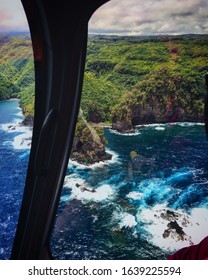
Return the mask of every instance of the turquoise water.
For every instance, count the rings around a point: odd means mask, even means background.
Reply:
[[[52,240],[52,252],[56,258],[67,259],[165,259],[167,255],[178,249],[198,242],[207,235],[208,221],[208,179],[207,165],[208,145],[203,124],[179,123],[181,124],[140,126],[134,134],[126,135],[119,134],[109,129],[105,129],[105,136],[108,141],[107,149],[113,154],[113,159],[107,163],[102,163],[88,168],[69,161],[68,171],[59,208],[57,221]],[[168,227],[169,220],[163,218],[167,211],[174,211],[178,225],[182,227],[185,234],[181,241],[174,229],[168,238],[163,237],[164,232]],[[76,182],[95,192],[81,191],[76,186]],[[130,158],[131,151],[136,157]]]
[[[119,134],[105,128],[105,136],[108,141],[107,149],[113,156],[112,160],[89,167],[83,166],[71,161],[69,163],[58,211],[56,224],[51,239],[51,250],[54,257],[60,259],[165,259],[168,254],[180,248],[197,242],[207,235],[208,221],[208,174],[207,170],[208,160],[208,145],[203,124],[182,123],[167,125],[154,125],[138,127],[135,134],[127,135]],[[0,188],[0,259],[9,259],[21,202],[29,153],[29,140],[31,133],[30,129],[21,126],[22,115],[17,100],[7,102],[0,102],[0,163],[1,167]],[[177,217],[177,223],[182,227],[185,234],[183,240],[177,240],[178,236],[172,232],[169,237],[164,238],[163,234],[169,222],[165,216],[166,211],[173,211]],[[82,191],[76,187],[76,182],[86,187],[89,191]],[[137,156],[131,158],[130,154]]]

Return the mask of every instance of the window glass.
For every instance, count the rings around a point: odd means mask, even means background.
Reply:
[[[60,259],[165,259],[167,255],[183,247],[198,243],[207,235],[208,218],[208,175],[207,171],[208,145],[204,126],[205,74],[208,68],[208,30],[206,24],[208,4],[203,1],[136,1],[122,1],[118,0],[107,4],[94,15],[90,22],[87,57],[80,111],[73,146],[57,214],[57,218],[51,241],[51,249],[54,257]]]
[[[9,259],[11,251],[20,209],[25,180],[30,149],[30,145],[32,133],[34,94],[34,79],[33,58],[31,42],[26,18],[20,1],[0,1],[1,14],[0,31],[0,124],[0,202],[0,259]]]

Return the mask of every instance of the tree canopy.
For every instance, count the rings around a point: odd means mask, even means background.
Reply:
[[[139,37],[119,36],[103,36],[89,36],[85,71],[81,105],[85,119],[89,122],[97,123],[102,122],[110,123],[118,121],[125,121],[130,124],[135,124],[140,121],[139,116],[142,110],[153,111],[158,110],[157,116],[161,118],[165,121],[168,114],[173,115],[177,108],[183,110],[190,120],[197,120],[202,119],[204,99],[206,93],[204,77],[208,69],[208,35],[200,35],[162,36],[143,36]],[[1,64],[0,69],[0,100],[8,99],[12,97],[19,97],[21,105],[26,116],[33,116],[34,112],[34,73],[33,58],[31,42],[28,36],[0,36],[0,60]]]

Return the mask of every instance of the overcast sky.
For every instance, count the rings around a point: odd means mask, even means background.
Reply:
[[[90,21],[89,28],[90,33],[102,34],[139,35],[170,34],[182,34],[187,33],[208,34],[208,0],[112,0],[104,5],[95,13]],[[0,32],[15,31],[23,31],[28,30],[26,18],[20,0],[0,0]]]

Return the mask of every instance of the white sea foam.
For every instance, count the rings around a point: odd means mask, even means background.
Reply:
[[[175,124],[178,124],[176,125],[183,126],[196,126],[194,125],[200,126],[204,126],[205,124],[204,123],[194,122],[179,122]]]
[[[165,250],[170,251],[178,250],[184,247],[199,243],[207,235],[208,217],[208,209],[204,208],[192,208],[191,214],[187,214],[187,213],[181,210],[174,210],[169,208],[164,204],[154,206],[153,208],[144,209],[140,212],[138,210],[137,219],[140,220],[142,226],[145,230],[147,235],[149,235],[149,241],[156,245]],[[177,214],[177,218],[174,218],[179,226],[181,227],[185,234],[183,241],[173,230],[172,230],[169,236],[165,238],[163,236],[165,230],[169,230],[167,225],[171,219],[168,220],[164,218],[164,214],[167,210],[172,211]]]
[[[112,158],[108,160],[98,162],[90,165],[86,165],[82,164],[79,163],[74,160],[69,159],[68,169],[69,167],[69,169],[73,166],[77,167],[79,169],[93,169],[107,165],[117,163],[119,164],[119,155],[115,152],[107,148],[106,147],[106,152],[107,152],[112,155]]]
[[[12,142],[11,142],[13,146],[14,149],[30,149],[31,146],[32,130],[30,127],[22,125],[19,119],[15,119],[14,122],[1,125],[1,129],[9,133],[15,133],[15,135]]]
[[[158,130],[162,130],[163,129],[164,131],[165,127],[174,125],[185,126],[196,126],[194,125],[200,126],[204,126],[204,123],[196,122],[172,122],[170,123],[157,123],[147,124],[137,125],[136,128],[148,127],[152,127]]]
[[[90,169],[90,166],[85,165],[77,162],[77,161],[69,159],[68,165],[68,169],[71,169],[71,167],[77,167],[79,169],[84,169],[82,170],[89,169]]]
[[[5,131],[9,133],[12,133],[19,132],[20,128],[20,121],[16,119],[14,122],[10,123],[3,124],[0,126],[1,130]]]
[[[28,126],[25,126],[21,124],[21,120],[19,119],[13,119],[15,120],[11,123],[2,124],[1,127],[2,130],[10,133],[17,133],[15,132],[19,133],[26,132],[30,129]]]
[[[165,127],[163,126],[158,126],[154,128],[156,129],[154,130],[164,131],[165,129]]]
[[[79,188],[76,187],[72,189],[72,197],[76,198],[83,201],[94,201],[98,202],[106,200],[110,200],[112,199],[114,195],[114,191],[111,187],[110,185],[102,185],[95,190],[95,192],[83,191]]]
[[[13,146],[16,149],[30,149],[31,145],[32,133],[32,131],[28,130],[30,131],[26,131],[26,132],[14,137]]]
[[[85,184],[85,180],[79,177],[79,175],[75,173],[72,174],[65,177],[64,186],[67,187],[71,188],[75,187],[77,183],[80,185],[81,185]]]
[[[16,116],[21,117],[22,120],[24,116],[21,108],[19,106],[18,108],[18,113],[17,111]]]
[[[118,135],[125,136],[134,136],[142,134],[136,129],[135,132],[129,133],[122,133],[112,129],[109,129],[110,132]]]
[[[111,200],[115,197],[115,192],[113,188],[109,185],[108,184],[104,184],[100,186],[95,189],[92,188],[84,179],[80,178],[74,174],[75,175],[72,175],[66,176],[65,182],[64,186],[67,187],[71,188],[71,195],[70,199],[76,199],[80,200],[84,202],[91,201],[99,202],[107,200]],[[77,187],[76,184],[80,184],[80,187]],[[91,192],[94,190],[96,192]]]
[[[115,223],[115,222],[118,223],[119,228],[134,228],[137,224],[137,222],[135,216],[124,211],[114,211],[112,215],[112,222]]]
[[[197,226],[192,227],[188,227],[186,230],[187,235],[191,235],[194,243],[199,243],[204,237],[208,235],[208,230],[207,232],[208,226],[208,209],[206,208],[194,208],[191,210],[190,219],[191,223]]]
[[[139,200],[143,198],[144,194],[139,192],[133,191],[129,193],[126,197],[134,200]]]
[[[136,128],[149,127],[154,127],[152,128],[159,127],[164,127],[168,124],[158,123],[153,123],[151,124],[145,124],[137,125]]]

